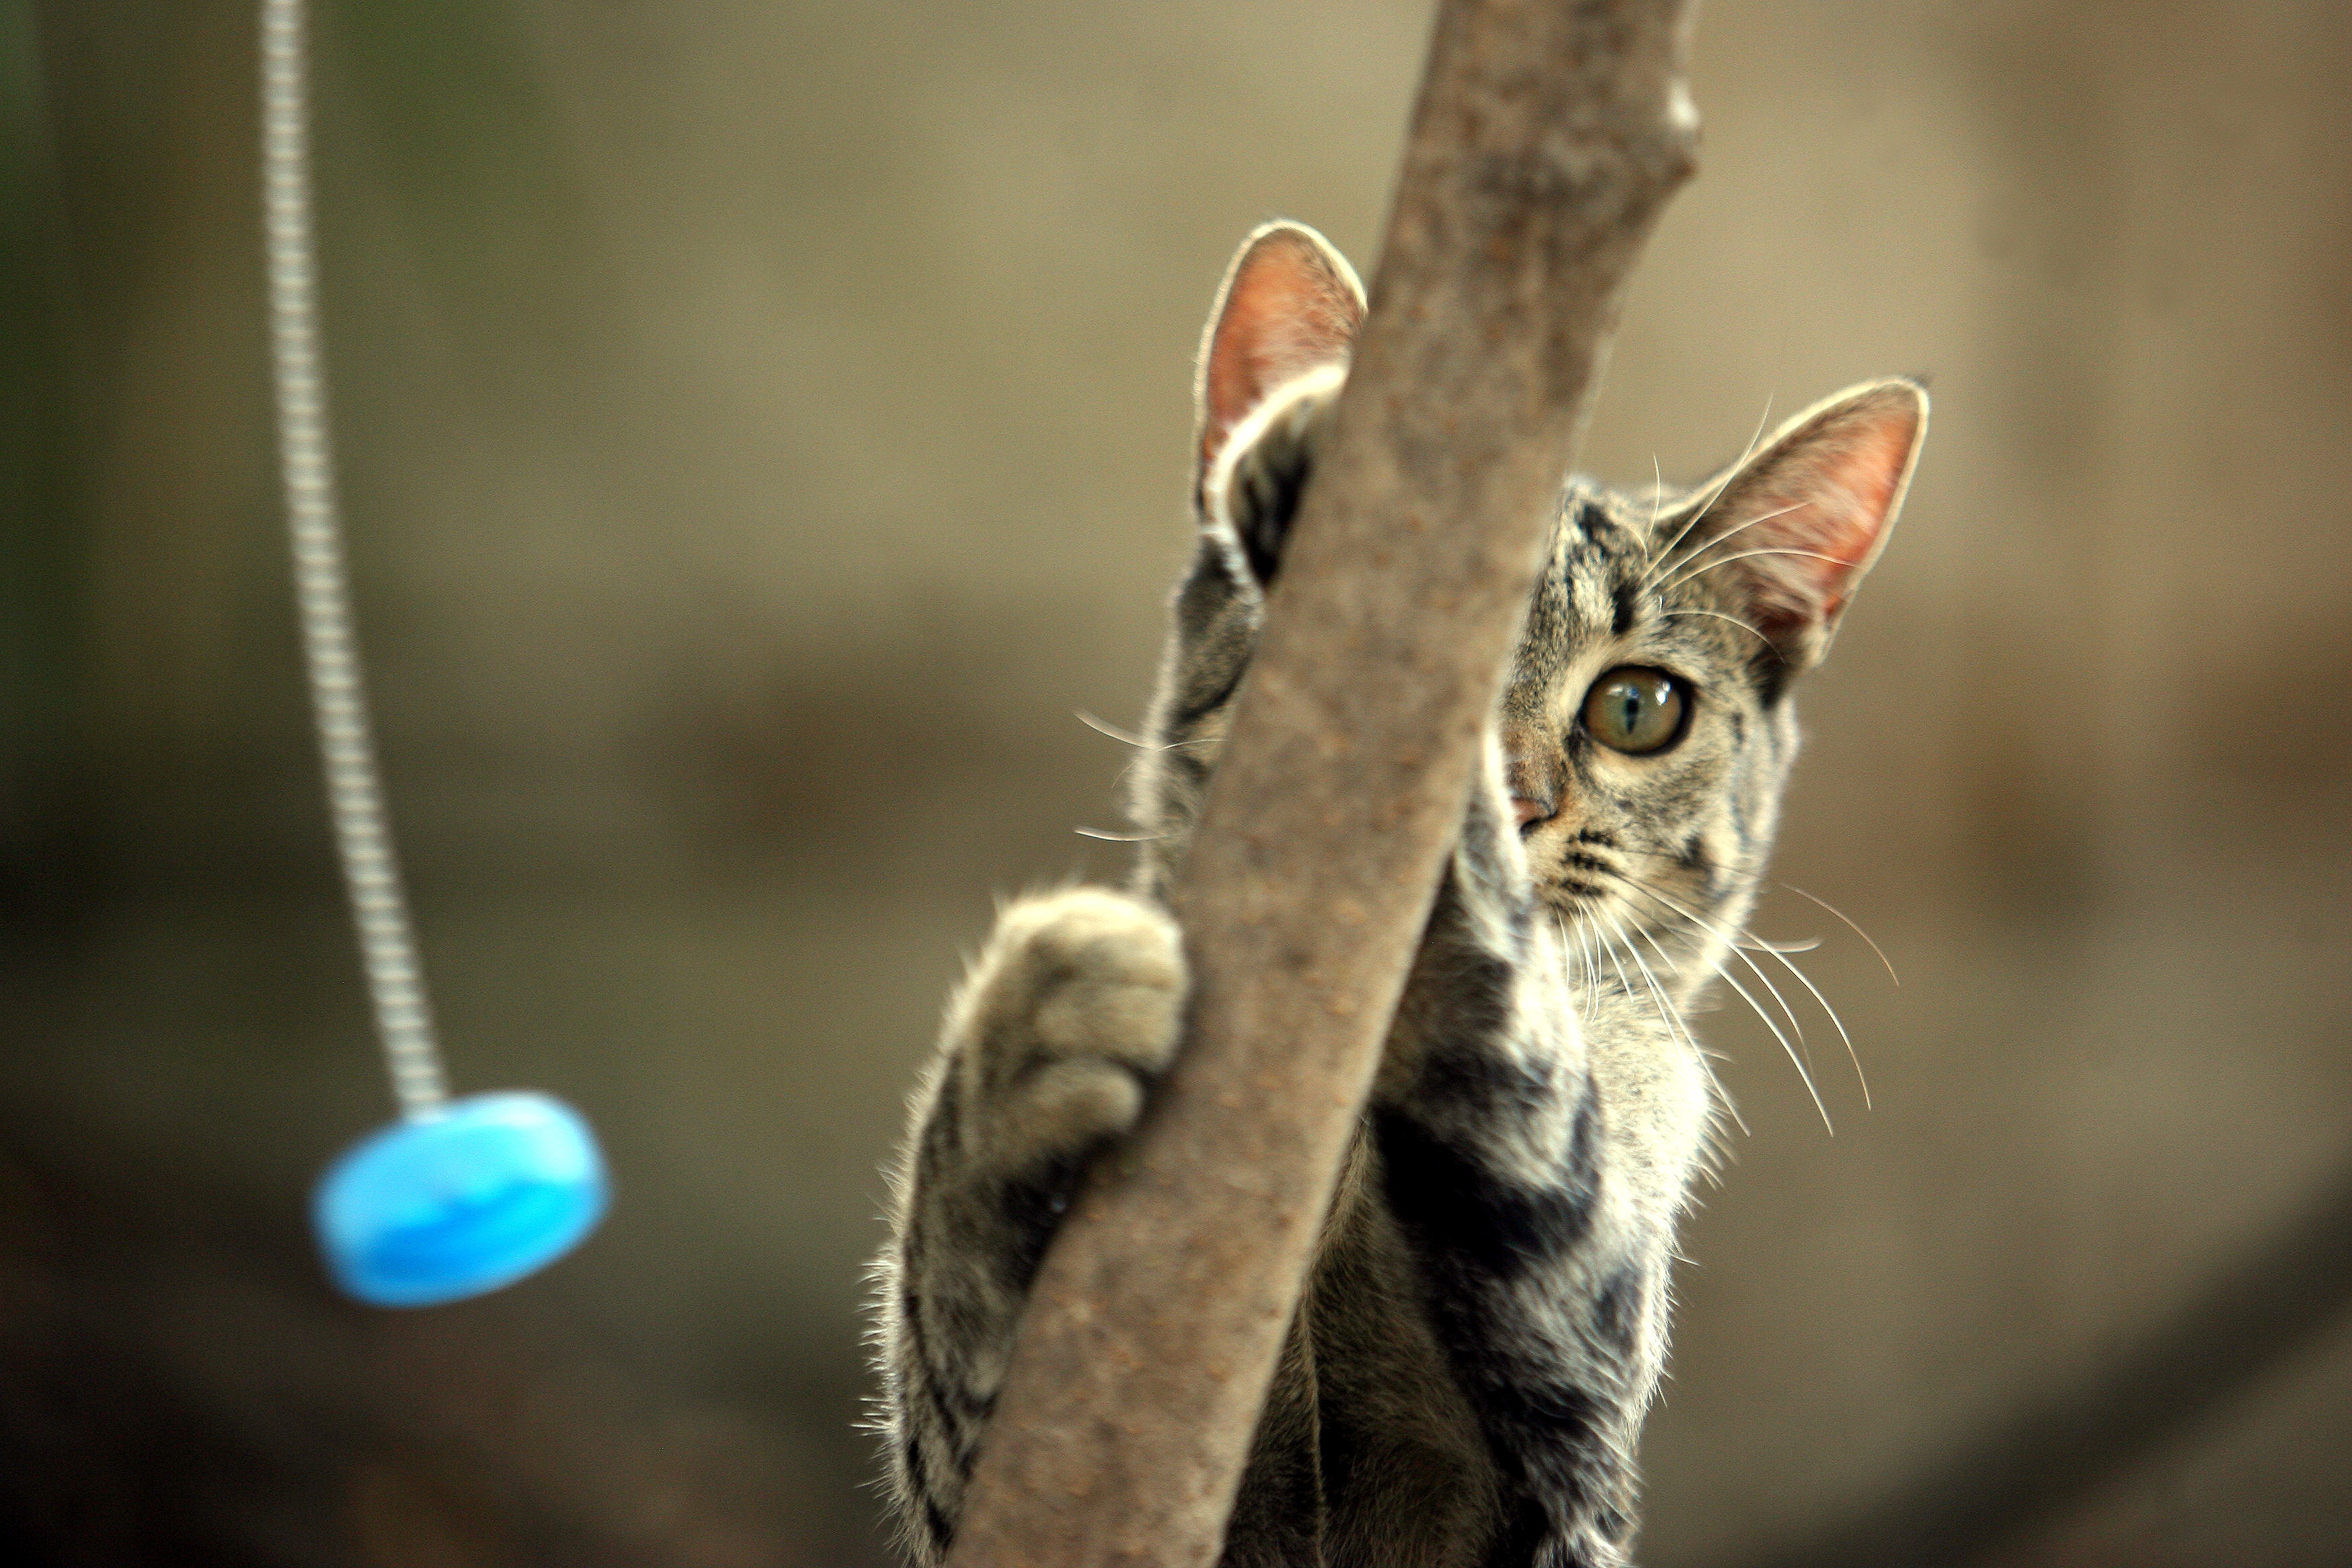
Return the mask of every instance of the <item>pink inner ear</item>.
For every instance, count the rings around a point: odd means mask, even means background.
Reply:
[[[1286,226],[1267,229],[1252,241],[1230,275],[1202,360],[1201,464],[1205,472],[1234,427],[1270,393],[1314,368],[1346,359],[1363,310],[1357,285],[1318,240],[1303,229]]]
[[[1724,511],[1719,554],[1727,560],[1739,557],[1755,610],[1771,633],[1805,623],[1833,624],[1876,552],[1890,521],[1920,432],[1918,395],[1906,387],[1835,412],[1815,428],[1788,437],[1757,462],[1748,479],[1733,480],[1732,505]]]

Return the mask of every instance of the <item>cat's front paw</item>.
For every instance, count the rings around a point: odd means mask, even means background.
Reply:
[[[1127,1131],[1140,1116],[1150,1085],[1170,1063],[1177,1046],[1187,982],[1180,932],[1171,917],[1152,904],[1106,889],[1076,889],[1022,900],[1004,911],[959,1002],[950,1026],[953,1068],[964,1093],[966,1154],[982,1167],[1004,1173],[1080,1156]]]

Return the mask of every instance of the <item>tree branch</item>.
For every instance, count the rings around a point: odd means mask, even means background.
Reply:
[[[1466,795],[1627,271],[1663,205],[1693,170],[1696,124],[1684,85],[1687,0],[1445,0],[1440,11],[1380,270],[1343,399],[1287,548],[1282,574],[1177,896],[1194,987],[1185,1048],[1137,1136],[1087,1182],[1041,1268],[950,1560],[956,1567],[1207,1564],[1216,1556],[1258,1413]]]

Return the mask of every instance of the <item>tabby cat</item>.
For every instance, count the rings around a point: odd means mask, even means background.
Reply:
[[[1719,477],[1693,489],[1626,494],[1571,478],[1465,815],[1259,1428],[1222,1561],[1227,1565],[1601,1567],[1626,1563],[1635,1521],[1634,1440],[1665,1356],[1674,1230],[1721,1104],[1687,1021],[1757,895],[1796,740],[1789,688],[1818,660],[1897,511],[1927,423],[1922,388],[1893,379],[1855,387],[1801,415]],[[1131,803],[1142,854],[1129,891],[1076,888],[1010,905],[952,1002],[896,1178],[893,1237],[880,1263],[877,1335],[893,1497],[910,1552],[927,1565],[946,1551],[1032,1275],[1086,1163],[1132,1127],[1177,1045],[1187,975],[1166,896],[1216,761],[1302,487],[1343,379],[1364,296],[1349,264],[1311,229],[1277,222],[1250,237],[1226,276],[1199,365],[1198,555],[1181,587]]]

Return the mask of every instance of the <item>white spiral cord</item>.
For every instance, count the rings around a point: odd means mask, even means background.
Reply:
[[[374,757],[347,584],[329,427],[327,391],[319,339],[307,110],[305,15],[302,0],[261,0],[260,19],[263,203],[278,426],[301,642],[323,759],[331,820],[355,921],[375,1022],[394,1092],[404,1116],[415,1121],[435,1115],[446,1101],[446,1083]]]

